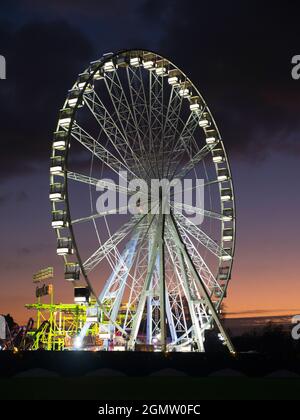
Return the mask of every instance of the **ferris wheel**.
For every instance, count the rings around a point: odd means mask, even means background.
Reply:
[[[134,351],[141,342],[162,351],[205,351],[205,338],[207,330],[218,329],[220,338],[232,353],[234,349],[220,319],[221,304],[226,295],[232,269],[235,243],[235,213],[234,194],[230,168],[223,142],[211,112],[196,87],[183,71],[167,59],[153,52],[142,50],[128,50],[115,54],[109,53],[91,64],[78,78],[69,92],[61,110],[53,140],[50,173],[50,199],[52,203],[52,225],[57,235],[57,254],[63,257],[65,265],[65,279],[73,283],[77,302],[87,305],[87,321],[81,332],[81,339],[93,323],[105,324],[112,336],[121,335],[126,338],[127,348]],[[194,198],[201,191],[201,199]]]

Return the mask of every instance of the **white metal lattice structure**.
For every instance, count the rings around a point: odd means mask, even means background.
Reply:
[[[52,203],[52,225],[58,237],[57,253],[63,256],[65,263],[65,277],[77,287],[85,284],[97,301],[96,306],[109,324],[112,335],[118,330],[127,338],[128,348],[133,350],[140,341],[166,351],[205,350],[205,331],[217,327],[230,350],[234,352],[233,346],[220,321],[219,314],[231,275],[235,241],[235,217],[234,194],[230,168],[224,145],[212,115],[204,100],[190,79],[170,61],[153,52],[138,50],[130,50],[104,56],[91,64],[78,78],[69,93],[60,114],[53,141],[50,174],[50,199]],[[99,186],[137,200],[133,180],[143,179],[151,192],[152,179],[167,179],[175,185],[190,178],[190,191],[196,188],[193,182],[196,178],[204,180],[204,207],[185,202],[181,210],[174,190],[165,198],[163,188],[156,202],[156,215],[136,202],[135,215],[127,213],[129,202],[116,203],[116,207],[97,212],[96,207]],[[205,217],[202,224],[194,224],[191,214]],[[167,204],[171,210],[168,215],[163,210]]]

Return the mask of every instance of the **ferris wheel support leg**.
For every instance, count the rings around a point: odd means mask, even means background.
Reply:
[[[146,332],[147,343],[148,345],[152,344],[153,325],[152,324],[152,303],[153,295],[151,291],[152,289],[151,285],[150,287],[150,291],[148,296],[147,297],[147,334]]]
[[[198,348],[200,352],[204,352],[203,335],[199,324],[199,320],[196,314],[195,309],[195,308],[189,287],[188,280],[186,272],[186,270],[184,262],[184,258],[179,245],[178,242],[178,238],[174,238],[176,244],[178,248],[178,252],[180,268],[182,273],[183,281],[183,287],[186,295],[190,313],[193,325],[194,332],[196,337],[196,342],[198,346]]]
[[[164,215],[161,215],[161,222],[162,226],[161,235],[159,242],[159,291],[160,299],[159,297],[160,307],[160,323],[161,349],[164,353],[166,350],[166,295],[165,272],[164,248],[164,241],[163,237],[164,233]]]
[[[80,342],[82,342],[87,333],[89,329],[92,324],[92,322],[86,322],[83,326],[78,337],[79,337]]]
[[[128,346],[129,349],[134,350],[136,338],[137,338],[138,331],[142,317],[146,299],[148,294],[149,294],[149,290],[154,269],[157,252],[157,248],[154,244],[153,248],[150,263],[142,292],[140,298],[137,309],[134,319],[131,332],[129,341]]]
[[[119,282],[120,286],[119,287],[119,292],[124,288],[129,272],[133,262],[133,258],[136,248],[139,237],[139,234],[136,234],[128,243],[128,244],[122,253],[119,262],[115,271],[109,276],[101,293],[98,298],[98,299],[102,304],[105,299],[111,287],[116,281],[117,276],[119,276],[121,271],[125,267],[127,267],[126,271],[121,276]]]
[[[118,265],[116,271],[113,271],[113,272],[106,281],[103,289],[100,294],[98,298],[102,304],[110,288],[115,281],[117,274],[120,270],[122,266],[123,265],[127,255],[126,254],[122,254]]]
[[[127,250],[125,250],[121,256],[121,257],[116,270],[112,272],[112,273],[106,281],[104,287],[101,292],[98,298],[99,302],[103,303],[109,291],[109,290],[114,283],[119,272],[124,265],[128,254]]]
[[[174,343],[177,339],[177,335],[173,317],[172,314],[169,296],[166,282],[165,284],[165,309],[166,319],[167,319],[171,335],[172,340]],[[160,258],[159,255],[156,261],[156,269],[158,274],[159,274],[160,264]]]
[[[166,303],[166,312],[168,323],[170,330],[172,342],[178,341],[177,340],[177,335],[173,317],[172,313],[171,308],[169,297],[167,290],[166,291],[165,297]]]
[[[102,304],[105,298],[105,297],[109,290],[111,286],[114,282],[117,274],[118,272],[125,263],[125,261],[127,257],[128,252],[126,249],[121,256],[121,260],[118,265],[118,269],[109,276],[111,277],[108,278],[102,291],[98,298],[98,301]],[[80,340],[82,341],[85,336],[90,328],[91,324],[90,322],[85,322],[81,331],[79,335]],[[111,315],[110,318],[113,322],[111,323],[113,329],[114,327],[113,321],[114,323],[115,321]],[[96,306],[99,306],[98,302],[97,304],[96,302]]]
[[[150,284],[149,290],[147,298],[147,317],[146,336],[146,340],[148,345],[152,345],[153,333],[153,317],[152,319],[153,313],[153,306],[152,308],[153,300],[153,288],[154,284],[153,279],[151,279]],[[151,248],[153,245],[153,239],[152,237],[149,241],[148,248],[148,265],[150,264],[151,252]]]
[[[127,269],[121,276],[119,283],[119,290],[117,296],[113,305],[113,308],[111,312],[111,320],[116,321],[122,300],[126,284],[130,270],[132,266],[139,236],[139,234],[138,233],[130,242],[129,247],[125,262],[125,267],[126,265]]]
[[[102,304],[104,299],[110,288],[115,281],[116,277],[124,266],[124,264],[127,268],[126,272],[121,276],[120,281],[119,291],[116,299],[114,303],[110,318],[112,320],[111,329],[113,330],[115,327],[113,323],[114,321],[115,323],[121,302],[122,297],[124,293],[125,286],[129,272],[133,262],[133,258],[136,248],[139,237],[139,234],[137,234],[131,240],[121,255],[121,258],[118,264],[117,269],[107,280],[105,285],[101,293],[98,298],[99,302]],[[86,322],[80,332],[79,337],[81,341],[87,333],[92,323]]]
[[[223,326],[220,320],[215,307],[210,298],[210,297],[200,276],[196,269],[190,256],[186,249],[186,247],[179,234],[174,218],[172,214],[170,214],[170,218],[172,229],[173,234],[176,239],[177,244],[181,251],[182,255],[183,255],[188,266],[194,278],[198,280],[200,290],[205,301],[218,328],[223,337],[226,344],[229,350],[232,354],[236,354],[236,352],[229,336]]]
[[[160,239],[162,236],[162,229],[163,227],[160,222],[156,232],[154,240],[152,246],[151,255],[148,268],[146,277],[142,291],[140,297],[136,313],[133,320],[132,329],[130,334],[130,338],[128,343],[128,347],[130,350],[134,350],[135,344],[144,309],[147,297],[148,297],[152,278],[158,253],[159,243]]]

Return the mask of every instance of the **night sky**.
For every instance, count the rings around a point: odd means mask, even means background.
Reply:
[[[56,301],[72,302],[73,294],[62,278],[63,264],[56,254],[56,237],[50,226],[49,179],[49,160],[52,137],[58,114],[67,92],[80,72],[105,52],[136,48],[154,50],[167,57],[186,72],[203,95],[215,117],[231,161],[237,206],[237,246],[233,274],[226,303],[227,311],[234,316],[280,315],[300,312],[299,249],[300,230],[299,225],[300,203],[299,191],[300,125],[300,80],[292,80],[291,73],[293,56],[300,53],[300,3],[285,1],[189,1],[137,0],[125,2],[120,0],[100,1],[55,0],[39,2],[31,0],[16,0],[1,5],[0,26],[0,54],[5,56],[7,63],[7,80],[0,80],[0,136],[1,140],[0,199],[1,238],[0,245],[0,313],[10,312],[21,322],[30,316],[23,307],[34,300],[32,273],[45,266],[53,265],[56,273],[55,285]]]

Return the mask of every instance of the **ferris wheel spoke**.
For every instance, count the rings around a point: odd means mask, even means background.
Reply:
[[[124,212],[128,210],[128,206],[122,206],[124,207],[119,207],[98,213],[88,216],[72,220],[71,224],[74,225],[79,223],[88,222],[105,216],[119,214],[124,214]]]
[[[198,214],[202,216],[219,220],[224,220],[224,215],[208,210],[190,205],[183,202],[182,203],[178,203],[173,201],[169,202],[174,209],[174,212],[182,212],[182,208],[186,211],[191,213]],[[184,190],[187,191],[189,190]]]
[[[145,111],[147,115],[148,124],[144,134],[143,139],[148,139],[148,143],[142,141],[143,147],[146,151],[147,159],[147,163],[150,168],[152,173],[154,177],[158,178],[158,171],[157,156],[152,153],[152,138],[151,115],[151,95],[147,100],[146,90],[143,79],[142,74],[141,77],[141,82],[143,94],[143,99]],[[149,72],[149,84],[151,85],[152,72]],[[141,73],[141,68],[139,72]],[[148,106],[146,105],[148,101]]]
[[[198,117],[193,113],[191,113],[188,118],[181,132],[178,137],[178,139],[175,144],[176,156],[175,168],[172,168],[172,174],[171,179],[174,178],[176,171],[186,152],[187,152],[190,159],[192,152],[192,146],[196,144],[194,137],[194,133],[197,127],[199,122]],[[168,176],[171,169],[171,155],[168,163],[167,170]],[[197,144],[195,147],[198,148]]]
[[[111,191],[116,192],[127,195],[132,195],[136,193],[136,190],[130,189],[117,184],[112,181],[94,178],[86,175],[70,171],[67,171],[67,175],[68,179],[79,182],[87,184],[96,186],[97,187],[107,189]],[[142,190],[140,193],[143,194]]]
[[[201,118],[206,108],[204,108],[198,113],[190,112],[190,113],[185,123],[181,134],[178,138],[176,143],[177,145],[181,143],[183,147],[187,152],[189,156],[192,156],[193,151],[199,151],[199,146],[195,138],[195,132],[199,125],[199,121]],[[179,96],[179,92],[177,89],[176,92],[177,96]]]
[[[119,128],[115,123],[113,118],[95,91],[90,92],[84,93],[83,98],[85,103],[89,109],[93,116],[104,132],[117,153],[118,153],[121,159],[124,160],[124,154],[128,147],[128,141]],[[120,152],[123,151],[123,153]]]
[[[202,149],[197,152],[194,157],[191,158],[186,165],[183,166],[177,173],[176,168],[172,176],[172,178],[176,176],[176,178],[183,179],[191,170],[195,168],[197,164],[198,164],[214,149],[215,145],[206,145],[202,147]]]
[[[140,71],[140,67],[133,68],[129,66],[126,69],[127,82],[129,87],[129,95],[131,103],[131,107],[128,100],[126,98],[126,104],[128,108],[133,121],[133,125],[132,129],[136,130],[135,136],[135,140],[139,147],[141,152],[145,153],[145,148],[143,140],[149,129],[147,112],[147,108],[145,106],[145,102],[142,81],[142,75]],[[120,80],[119,78],[119,83],[121,83]]]
[[[151,129],[150,130],[150,155],[156,165],[157,173],[157,178],[160,178],[161,156],[159,156],[157,151],[160,150],[160,145],[163,140],[162,135],[164,120],[164,113],[163,102],[164,98],[163,93],[163,89],[164,77],[159,76],[154,72],[150,72],[149,81],[150,86],[149,89],[149,100],[150,122]]]
[[[128,166],[127,164],[116,157],[105,147],[100,143],[92,136],[76,123],[75,121],[72,127],[71,132],[72,137],[76,139],[80,143],[102,162],[116,173],[119,174],[120,170],[124,170],[136,177],[136,176]]]
[[[133,68],[129,66],[126,68],[128,84],[129,86],[133,112],[136,126],[138,126],[139,134],[139,140],[148,135],[149,127],[149,111],[146,105],[146,99],[143,78],[141,67],[137,67]],[[142,142],[142,148],[144,145]]]
[[[112,103],[118,118],[120,126],[122,129],[124,137],[129,138],[134,141],[134,147],[136,144],[136,142],[139,135],[139,130],[135,122],[133,114],[128,102],[127,97],[119,77],[118,72],[115,71],[110,73],[106,73],[104,81]]]
[[[221,291],[222,290],[217,280],[213,274],[198,250],[191,239],[190,239],[185,230],[181,225],[178,225],[178,230],[182,239],[183,243],[184,243],[189,254],[198,272],[203,280],[205,285],[206,285],[207,289],[210,294],[217,289],[217,290]]]
[[[151,151],[153,151],[152,129],[151,110],[152,103],[151,100],[151,95],[147,96],[146,91],[147,88],[144,82],[141,70],[141,67],[139,67],[140,78],[143,95],[142,96],[142,101],[144,105],[145,112],[147,116],[147,128],[145,131],[143,138],[148,138],[148,146],[145,142],[144,148],[145,147],[147,154],[147,159],[148,163],[151,168],[153,174],[156,178],[158,175],[158,166],[157,155]],[[148,81],[150,88],[152,84],[152,71],[150,71],[148,77]]]
[[[133,217],[130,221],[126,223],[120,228],[104,243],[84,262],[83,265],[85,272],[88,273],[92,270],[109,254],[113,251],[115,251],[118,244],[132,231],[142,222],[143,216],[141,217]]]
[[[163,171],[165,176],[167,177],[171,158],[175,159],[174,158],[174,151],[177,152],[176,142],[174,147],[174,142],[178,133],[178,126],[180,118],[183,101],[184,98],[178,94],[178,89],[172,86],[171,92],[169,98],[163,130],[163,135],[162,133],[163,140],[161,146],[163,157],[164,166],[167,168]],[[168,160],[165,162],[164,156],[167,155]]]
[[[139,170],[143,169],[136,156],[132,149],[132,148],[126,135],[124,135],[122,131],[115,122],[114,118],[110,114],[106,107],[104,105],[95,91],[94,91],[83,94],[84,101],[97,122],[105,133],[108,139],[116,151],[119,155],[124,165],[132,167],[132,162],[134,159],[135,167]],[[138,172],[139,176],[141,176],[142,172]]]
[[[158,151],[158,156],[159,156],[161,160],[160,165],[160,172],[162,177],[164,177],[164,171],[165,173],[164,166],[165,154],[167,146],[166,144],[167,142],[167,137],[166,128],[169,124],[169,117],[172,101],[172,99],[177,97],[174,94],[174,87],[172,86],[168,102],[167,110],[164,117],[163,125],[161,133],[161,140]],[[162,100],[164,99],[163,97]]]
[[[146,87],[144,82],[144,78],[142,72],[141,67],[139,67],[139,72],[141,84],[141,92],[142,90],[141,99],[141,103],[142,115],[144,115],[145,127],[145,132],[143,137],[149,138],[150,136],[151,122],[150,111],[148,105],[147,97],[146,92]],[[145,147],[147,152],[149,153],[149,148],[148,151],[145,145]]]
[[[177,132],[177,128],[179,121],[180,117],[180,113],[183,102],[183,97],[179,95],[177,90],[173,85],[171,91],[169,98],[165,121],[163,129],[163,136],[165,140],[165,144],[167,147],[172,144]]]
[[[129,89],[132,108],[132,112],[131,112],[133,120],[134,120],[134,124],[137,130],[137,134],[136,136],[138,141],[138,145],[140,150],[141,156],[144,160],[145,154],[145,149],[144,145],[142,141],[141,132],[144,137],[148,128],[144,121],[144,109],[141,108],[142,102],[141,82],[135,70],[129,67],[126,68],[126,73]]]
[[[146,101],[144,89],[143,78],[140,67],[136,67],[132,68],[129,65],[126,69],[127,78],[129,87],[130,95],[132,106],[132,114],[134,118],[135,125],[138,129],[138,140],[140,149],[139,154],[140,155],[144,165],[146,165],[151,171],[153,175],[155,175],[152,163],[149,158],[149,155],[146,149],[144,139],[149,136],[149,113],[148,109],[146,105]]]
[[[214,146],[209,145],[205,145],[182,169],[177,173],[174,175],[178,178],[183,178],[200,162],[213,150]]]
[[[188,218],[183,215],[179,213],[174,213],[174,217],[178,225],[182,227],[185,231],[192,236],[208,250],[219,258],[226,257],[230,256],[225,250],[204,232]]]
[[[123,135],[127,140],[127,145],[130,150],[131,154],[132,164],[137,165],[144,170],[144,176],[150,178],[148,169],[141,160],[141,156],[137,155],[134,149],[138,143],[142,141],[140,135],[139,129],[137,126],[130,107],[125,93],[120,80],[118,73],[116,71],[111,73],[111,75],[107,74],[106,75],[104,80],[114,108],[117,115],[121,128],[122,126]],[[129,138],[133,143],[133,148],[129,142]]]
[[[209,187],[212,185],[216,184],[220,184],[220,182],[222,182],[217,179],[213,180],[201,183],[197,182],[196,181],[196,185],[192,186],[193,187],[184,188],[184,195],[188,192],[194,191],[198,189],[200,187],[204,189],[205,187]],[[174,188],[170,193],[172,200],[175,200],[175,197],[179,195],[179,203],[177,203],[177,209],[180,209],[180,205],[183,206],[188,206],[187,204],[181,203],[182,197],[182,192],[181,190],[177,192],[175,186],[179,183],[180,179],[176,178],[174,179],[175,183],[173,184]],[[221,217],[217,217],[218,213],[211,212],[213,213],[211,214],[207,213],[208,218],[209,217],[213,217],[215,215],[214,219],[215,218],[222,218],[220,214],[219,216]],[[196,213],[201,214],[201,211],[204,212],[206,211],[204,209],[202,210],[198,208],[198,212],[196,207],[194,211],[191,207],[191,211]]]

